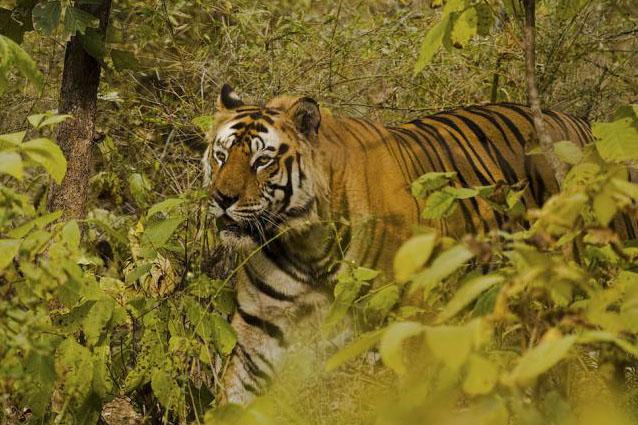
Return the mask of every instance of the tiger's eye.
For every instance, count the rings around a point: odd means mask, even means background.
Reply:
[[[256,169],[260,167],[265,166],[272,162],[272,158],[266,156],[263,156],[259,157],[254,161],[253,166]]]
[[[222,163],[225,161],[226,157],[225,153],[219,151],[215,153],[215,157],[218,161],[218,162]]]

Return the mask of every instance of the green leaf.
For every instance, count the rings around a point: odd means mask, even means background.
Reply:
[[[605,161],[616,162],[634,161],[638,160],[638,119],[635,113],[631,107],[627,107],[620,109],[617,113],[618,118],[615,121],[607,123],[594,123],[592,126],[592,131],[595,137],[599,140],[594,143],[600,155]]]
[[[23,176],[23,165],[21,156],[17,152],[13,151],[4,151],[0,153],[0,173],[7,174],[12,176],[18,180],[22,180]]]
[[[68,246],[74,249],[79,249],[80,244],[81,234],[80,229],[76,220],[70,220],[63,226],[62,231],[62,239],[66,242]]]
[[[84,320],[83,323],[83,329],[89,346],[97,345],[103,332],[107,330],[106,328],[112,316],[114,306],[112,301],[106,300],[98,300],[92,305],[90,312]]]
[[[540,375],[548,370],[566,357],[574,344],[577,340],[577,336],[571,335],[543,341],[535,347],[526,352],[521,358],[515,368],[507,378],[508,382],[518,385],[528,385]]]
[[[214,117],[211,115],[203,115],[205,116],[200,116],[196,117],[191,120],[191,123],[198,127],[201,131],[205,133],[211,130],[214,122]]]
[[[145,229],[141,239],[141,242],[143,246],[156,250],[165,246],[167,242],[179,226],[185,219],[182,216],[177,218],[172,218],[161,221],[152,225]]]
[[[50,405],[56,377],[55,371],[54,360],[52,355],[40,353],[31,349],[25,360],[25,369],[32,383],[28,389],[26,403],[32,411],[36,418],[44,418]]]
[[[611,185],[606,185],[601,191],[594,196],[592,206],[595,214],[602,226],[608,226],[611,221],[616,214],[618,210]]]
[[[417,76],[432,60],[432,59],[441,46],[444,38],[449,29],[450,23],[450,15],[445,15],[437,24],[428,31],[423,41],[419,52],[419,56],[413,70],[413,76]]]
[[[477,34],[479,18],[476,7],[470,7],[462,12],[454,22],[453,27],[450,33],[450,37],[454,47],[459,48],[465,47],[473,36]]]
[[[437,257],[435,259],[430,266],[420,273],[414,278],[414,285],[411,292],[422,287],[427,290],[441,281],[453,273],[475,255],[468,248],[461,244],[459,244],[445,251]]]
[[[612,179],[612,183],[616,189],[625,195],[633,199],[634,200],[638,201],[638,184],[630,182],[625,180],[617,179]]]
[[[55,368],[58,378],[58,382],[62,383],[64,387],[64,393],[75,398],[76,405],[81,404],[81,401],[87,398],[90,392],[93,376],[93,360],[90,351],[85,347],[79,344],[72,338],[66,338],[59,346],[56,353],[55,362]]]
[[[48,1],[50,2],[39,3],[33,8],[32,13],[33,27],[39,32],[45,35],[51,35],[58,25],[60,21],[61,13],[62,9],[60,1]]]
[[[423,198],[433,191],[441,188],[446,185],[456,176],[457,172],[431,172],[423,175],[416,179],[411,185],[411,191],[414,197]]]
[[[493,286],[502,282],[505,280],[503,276],[498,274],[489,274],[491,275],[482,276],[472,279],[466,283],[460,288],[438,316],[436,322],[441,323],[453,317],[477,298],[485,291]]]
[[[588,331],[578,336],[578,343],[583,344],[590,344],[596,342],[609,342],[614,344],[636,358],[638,358],[638,346],[637,346],[626,340],[619,337],[611,332],[601,331]]]
[[[179,402],[181,392],[178,384],[172,377],[170,373],[161,367],[155,367],[151,374],[151,387],[154,394],[164,408],[169,409],[175,408]]]
[[[103,60],[106,48],[105,39],[105,34],[98,29],[92,28],[87,28],[85,34],[78,35],[81,44],[85,51],[95,59],[102,65],[105,65]]]
[[[487,359],[476,354],[472,354],[469,359],[468,364],[468,372],[462,386],[464,393],[471,395],[477,395],[486,394],[492,391],[498,380],[498,370],[495,364]]]
[[[427,199],[426,204],[422,212],[422,217],[425,219],[440,219],[448,216],[456,209],[456,196],[445,191],[438,191],[431,194]]]
[[[31,125],[35,128],[43,128],[43,127],[55,125],[66,120],[67,119],[72,117],[71,115],[67,114],[43,113],[45,114],[36,114],[28,116],[28,120]]]
[[[404,375],[407,371],[404,361],[403,342],[409,338],[419,335],[426,329],[423,324],[416,322],[397,322],[388,326],[383,333],[379,345],[379,352],[385,365],[400,375]]]
[[[479,190],[472,188],[454,187],[450,186],[443,189],[443,191],[457,199],[466,199],[474,197],[480,194]]]
[[[473,329],[468,326],[438,326],[436,327],[428,327],[426,333],[426,340],[431,351],[437,359],[453,370],[458,370],[466,361],[470,353],[473,343]]]
[[[370,281],[377,277],[380,273],[380,271],[364,267],[358,267],[353,270],[353,275],[356,280],[361,281]]]
[[[339,367],[345,363],[368,351],[371,348],[380,340],[383,331],[376,330],[359,335],[357,338],[327,360],[325,367],[327,371],[331,371]]]
[[[577,145],[572,142],[568,141],[562,141],[554,143],[553,147],[556,155],[560,160],[568,164],[576,164],[580,162],[583,156],[582,150]]]
[[[11,264],[15,256],[17,255],[21,242],[19,239],[0,239],[0,271],[4,270],[9,264]]]
[[[444,39],[449,33],[451,29],[452,13],[461,11],[467,7],[468,0],[449,0],[446,4],[443,10],[441,20],[427,32],[420,49],[419,56],[415,64],[413,74],[415,76],[423,70],[430,62],[443,43]]]
[[[148,219],[155,214],[159,212],[165,213],[172,210],[176,207],[184,203],[186,201],[181,198],[169,198],[157,203],[150,208],[149,209],[146,215]]]
[[[60,184],[66,172],[67,162],[59,146],[49,139],[45,138],[37,138],[24,143],[21,146],[22,151],[33,161],[43,166],[54,179],[56,183]]]
[[[371,296],[366,304],[366,310],[383,315],[388,314],[394,305],[396,305],[399,300],[399,287],[392,285],[384,288],[375,293]]]
[[[91,27],[93,28],[97,28],[99,24],[99,20],[89,13],[75,7],[68,7],[65,9],[64,28],[67,33],[72,36],[78,34],[85,34],[87,28]]]
[[[398,250],[395,256],[393,265],[395,278],[400,282],[405,282],[420,268],[427,262],[436,244],[437,236],[435,232],[418,234],[406,241]]]
[[[147,201],[148,194],[152,188],[151,183],[146,176],[140,173],[133,173],[128,177],[129,188],[135,200],[139,204],[145,204]]]
[[[352,278],[348,279],[341,278],[335,287],[334,292],[335,298],[325,318],[324,325],[328,329],[340,322],[342,318],[346,315],[348,311],[356,299],[362,287],[365,282],[360,280],[356,280]]]
[[[18,132],[0,135],[0,149],[3,149],[10,145],[10,147],[16,147],[20,145],[24,139],[26,135],[26,131],[22,131]]]
[[[12,40],[0,34],[0,95],[2,95],[8,83],[6,75],[11,67],[14,67],[28,79],[31,83],[35,85],[38,90],[41,90],[44,84],[44,77],[31,57],[17,44]]]

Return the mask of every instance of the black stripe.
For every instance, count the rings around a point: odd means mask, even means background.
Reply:
[[[437,122],[438,122],[444,126],[446,126],[455,131],[463,137],[469,148],[474,154],[478,161],[483,167],[487,175],[482,173],[479,168],[475,166],[474,161],[470,154],[461,141],[453,132],[448,129],[449,134],[463,152],[465,156],[467,163],[471,166],[482,185],[489,185],[494,182],[493,178],[489,174],[489,169],[482,158],[472,146],[465,136],[465,135],[452,120],[439,116],[432,116],[427,118]],[[457,167],[455,171],[460,171]]]
[[[295,300],[295,296],[285,294],[278,291],[256,275],[250,267],[246,266],[244,268],[246,272],[249,282],[261,292],[267,295],[271,298],[282,301],[286,301],[290,302]]]
[[[266,333],[269,336],[277,340],[280,346],[284,346],[286,345],[283,333],[281,329],[276,325],[266,320],[252,315],[243,310],[241,307],[238,307],[237,311],[241,318],[249,325],[260,329]]]
[[[457,177],[464,187],[469,187],[469,184],[459,169],[456,163],[456,159],[442,135],[439,134],[435,127],[431,125],[417,120],[412,122],[418,128],[432,135],[433,137],[439,144],[447,154],[448,159],[452,163],[453,171],[457,171]],[[477,217],[482,221],[485,232],[489,231],[489,227],[486,221],[482,218],[477,199],[473,197],[474,198],[469,198],[470,202],[474,209]]]
[[[475,135],[488,153],[489,156],[489,150],[493,151],[500,168],[504,173],[509,184],[516,183],[519,179],[519,178],[508,162],[501,153],[499,147],[495,145],[492,141],[488,139],[486,135],[481,128],[479,124],[468,118],[460,115],[457,115],[468,127]]]

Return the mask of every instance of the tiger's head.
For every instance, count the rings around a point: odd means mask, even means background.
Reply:
[[[228,243],[242,247],[258,245],[265,242],[287,228],[301,228],[317,216],[317,203],[325,193],[325,184],[320,171],[315,146],[317,141],[321,115],[317,102],[307,97],[292,98],[286,97],[277,98],[264,106],[246,105],[229,85],[224,85],[218,99],[213,128],[208,136],[209,144],[202,160],[204,171],[204,183],[208,190],[210,208],[217,219],[221,239]]]

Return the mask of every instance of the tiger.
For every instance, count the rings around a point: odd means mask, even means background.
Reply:
[[[425,221],[420,214],[424,202],[412,196],[409,184],[424,173],[454,171],[463,186],[481,186],[526,181],[529,188],[521,199],[526,207],[539,206],[560,187],[545,156],[525,154],[536,137],[531,109],[511,102],[461,107],[437,113],[396,126],[387,126],[361,118],[336,116],[308,96],[279,96],[264,104],[246,104],[230,85],[224,84],[221,90],[202,162],[210,209],[215,216],[221,242],[244,254],[236,279],[236,310],[230,322],[237,335],[237,344],[222,377],[220,402],[245,405],[264,391],[275,374],[290,342],[289,337],[301,318],[328,305],[336,278],[345,260],[380,270],[391,278],[393,253],[410,235],[411,227],[421,224],[436,228],[445,235],[459,237],[469,232],[484,232],[502,225],[502,217],[485,201],[475,198],[460,201],[460,219]],[[569,140],[581,146],[593,140],[587,121],[562,112],[546,110],[543,117],[553,141]],[[356,231],[353,223],[362,223]]]

